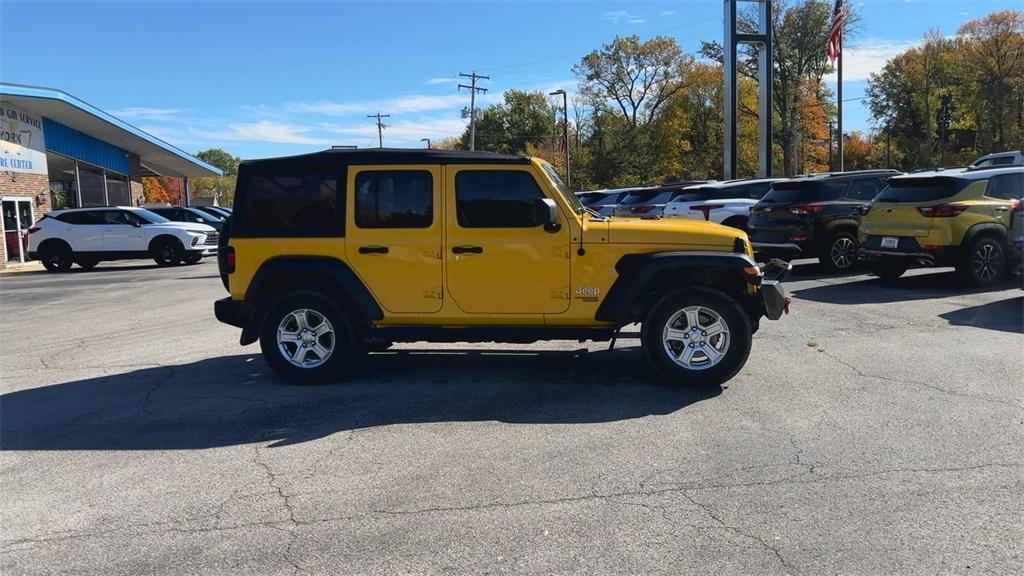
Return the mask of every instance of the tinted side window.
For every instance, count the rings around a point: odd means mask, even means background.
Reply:
[[[455,182],[458,224],[464,228],[505,228],[532,227],[537,225],[534,217],[536,200],[544,198],[543,193],[530,173],[519,171],[462,171],[457,174]]]
[[[103,223],[103,220],[98,215],[91,211],[68,212],[57,216],[57,219],[63,222],[76,225],[93,225]]]
[[[121,210],[105,210],[100,212],[104,224],[113,225],[129,225],[140,220]]]
[[[763,183],[757,183],[749,185],[746,188],[747,195],[737,195],[734,197],[741,198],[746,197],[751,199],[760,200],[771,188],[771,182],[765,182]]]
[[[985,195],[992,198],[1011,200],[1016,200],[1024,198],[1024,173],[1014,173],[994,176],[990,179]]]
[[[869,178],[867,179],[860,179],[852,181],[846,190],[845,197],[854,200],[870,201],[878,194],[882,187],[880,181],[876,178]]]
[[[343,236],[343,224],[336,177],[311,174],[298,176],[278,176],[258,175],[250,176],[244,183],[244,202],[235,215],[235,236],[291,237],[322,237]]]
[[[431,226],[433,219],[432,175],[425,171],[362,171],[356,176],[354,205],[356,226],[360,228],[426,228]]]

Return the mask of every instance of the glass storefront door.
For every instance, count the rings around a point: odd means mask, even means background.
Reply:
[[[27,258],[27,231],[34,222],[32,208],[32,198],[18,198],[4,197],[2,201],[2,218],[4,239],[6,250],[7,262],[25,262]]]

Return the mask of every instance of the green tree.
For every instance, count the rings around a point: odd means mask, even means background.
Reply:
[[[673,38],[660,35],[642,43],[637,35],[623,37],[616,37],[613,41],[586,55],[573,68],[581,93],[594,106],[609,105],[607,109],[613,113],[620,113],[633,128],[652,122],[659,110],[671,96],[683,88],[687,70],[694,60],[685,54]]]
[[[477,112],[476,131],[476,149],[504,153],[523,153],[529,144],[537,145],[547,139],[553,138],[556,131],[555,109],[541,91],[528,92],[510,89],[503,94],[503,102],[489,106]],[[468,125],[462,137],[463,147],[468,149],[470,133]]]
[[[219,148],[214,148],[195,153],[195,157],[222,170],[225,175],[237,175],[240,159]]]
[[[190,179],[189,183],[191,196],[195,197],[216,199],[219,204],[226,205],[233,205],[233,198],[240,159],[221,149],[216,148],[198,152],[194,155],[199,159],[222,170],[225,175],[218,177],[201,177]]]

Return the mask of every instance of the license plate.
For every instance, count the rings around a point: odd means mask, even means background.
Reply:
[[[898,248],[899,241],[897,237],[883,237],[881,240],[881,248],[886,249],[894,249]]]

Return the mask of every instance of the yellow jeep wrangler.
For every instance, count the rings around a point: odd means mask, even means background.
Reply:
[[[230,297],[215,302],[217,319],[242,329],[241,345],[259,341],[266,361],[280,376],[300,384],[336,379],[362,353],[383,349],[395,342],[532,342],[543,339],[612,340],[622,326],[641,321],[643,349],[656,372],[669,380],[692,385],[718,385],[742,369],[761,316],[778,320],[789,305],[780,282],[791,267],[778,260],[760,268],[753,260],[751,244],[741,230],[693,220],[649,220],[609,218],[587,210],[547,163],[537,158],[476,152],[371,149],[331,150],[300,156],[242,162],[239,172],[233,215],[225,229],[218,259],[221,276]]]

